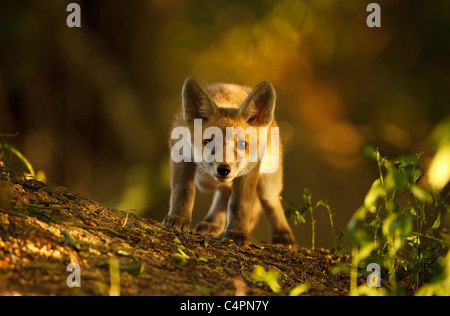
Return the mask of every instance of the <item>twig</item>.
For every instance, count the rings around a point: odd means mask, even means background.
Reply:
[[[57,205],[61,205],[61,203],[59,202],[51,202],[41,201],[37,201],[38,204],[42,204]]]
[[[78,211],[74,209],[69,209],[68,207],[69,212],[75,213],[75,215],[76,215],[81,218],[81,219],[83,222],[87,222],[87,218],[79,212]]]
[[[29,207],[42,210],[49,210],[54,211],[61,212],[62,209],[69,209],[65,207],[57,208],[59,207],[49,206],[34,205],[28,204],[30,205],[26,205]]]
[[[68,210],[70,212],[74,213],[78,216],[85,222],[87,221],[87,218],[80,213],[76,210],[71,208],[62,206],[58,207],[52,206],[31,205],[28,205],[31,207],[44,210],[51,210],[61,212],[63,208],[64,209]],[[43,202],[43,204],[52,204],[61,205],[60,203],[54,202]]]
[[[123,226],[122,227],[122,228],[126,228],[124,227],[126,226],[128,221],[129,214],[127,211],[126,216]]]
[[[97,227],[85,225],[79,224],[75,224],[72,226],[75,226],[86,229],[93,230],[101,230],[109,232],[119,237],[124,237],[121,234],[114,230],[107,227],[101,227],[97,226]]]
[[[333,284],[334,287],[339,289],[340,288],[339,284],[338,284],[333,280],[324,275],[320,275],[317,273],[315,268],[307,261],[305,261],[308,265],[314,274],[318,279],[323,278],[332,284]]]
[[[0,212],[15,216],[26,218],[36,218],[34,217],[23,214],[13,212],[1,209],[0,208]]]

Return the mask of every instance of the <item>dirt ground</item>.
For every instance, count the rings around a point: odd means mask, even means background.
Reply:
[[[7,178],[3,176],[0,180],[0,295],[101,295],[118,294],[126,296],[133,295],[167,295],[174,296],[195,295],[286,295],[298,285],[307,284],[308,290],[302,295],[349,295],[349,276],[342,274],[335,274],[330,271],[338,265],[350,266],[350,257],[342,254],[332,254],[323,249],[314,252],[305,248],[257,243],[241,246],[209,236],[201,236],[190,232],[182,233],[169,230],[154,220],[142,218],[137,214],[108,208],[100,203],[88,200],[65,188],[50,186],[34,180]],[[255,266],[263,266],[264,270],[276,272],[281,290],[276,292],[266,283],[254,277]],[[67,287],[67,279],[73,270],[66,271],[69,263],[78,263],[81,273],[81,287]],[[120,286],[116,280],[120,272]]]

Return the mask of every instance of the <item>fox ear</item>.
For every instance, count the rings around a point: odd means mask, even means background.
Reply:
[[[182,91],[182,103],[184,119],[186,122],[190,122],[196,119],[203,119],[208,120],[216,114],[217,107],[211,97],[206,91],[198,80],[192,77],[188,77],[185,81]]]
[[[274,87],[270,81],[264,81],[257,86],[248,96],[244,102],[240,105],[239,112],[240,116],[252,125],[265,126],[270,125],[274,119],[274,115],[276,100],[276,93]]]

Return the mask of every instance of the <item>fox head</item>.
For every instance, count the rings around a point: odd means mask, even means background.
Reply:
[[[252,90],[238,85],[226,84],[218,84],[205,87],[194,78],[190,77],[185,80],[182,92],[182,98],[183,118],[188,126],[201,129],[202,140],[200,144],[194,142],[194,150],[200,151],[202,155],[201,161],[196,161],[199,170],[214,177],[221,182],[229,182],[237,177],[242,176],[254,169],[260,167],[263,152],[267,146],[267,134],[262,133],[260,128],[268,128],[273,124],[276,101],[276,93],[271,81],[265,81],[261,83]],[[194,125],[200,123],[201,127]]]

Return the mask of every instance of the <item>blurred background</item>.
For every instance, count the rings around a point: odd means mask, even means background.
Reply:
[[[373,1],[351,0],[278,0],[137,0],[127,1],[105,0],[64,1],[58,0],[2,0],[0,7],[0,134],[19,134],[5,140],[21,151],[37,170],[43,170],[49,183],[67,187],[87,197],[124,210],[139,210],[161,222],[167,212],[170,191],[168,139],[172,117],[180,106],[180,91],[185,78],[191,74],[204,83],[229,82],[253,86],[264,80],[272,80],[278,92],[277,116],[286,145],[284,199],[300,202],[305,186],[311,190],[314,202],[325,197],[336,210],[335,225],[344,229],[354,211],[360,206],[378,171],[376,165],[361,155],[360,148],[369,142],[390,158],[403,153],[423,152],[424,169],[428,170],[432,158],[440,151],[442,160],[435,173],[444,186],[450,176],[450,126],[448,117],[450,113],[450,1],[392,0]],[[332,242],[327,213],[317,213],[317,246],[332,247]],[[71,1],[81,5],[81,28],[68,28],[66,7]],[[371,1],[381,5],[381,28],[368,28],[366,7]],[[194,212],[194,224],[207,212],[211,196],[198,193]],[[311,246],[310,225],[294,226],[299,245]],[[266,225],[263,219],[253,235],[256,240],[268,240]]]

